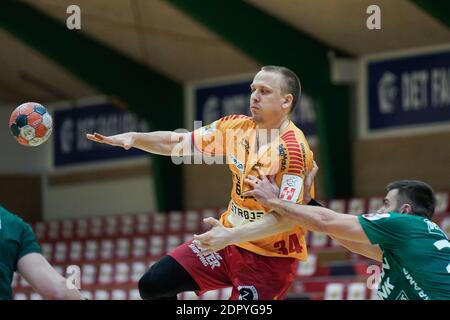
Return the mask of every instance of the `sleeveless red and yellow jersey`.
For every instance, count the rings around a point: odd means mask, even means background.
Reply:
[[[221,223],[226,227],[233,227],[256,221],[269,211],[262,206],[252,197],[243,197],[242,193],[251,189],[244,181],[248,175],[258,176],[257,167],[266,175],[274,176],[276,182],[280,189],[279,197],[285,200],[301,204],[303,203],[303,183],[305,176],[305,168],[312,169],[313,163],[313,154],[301,130],[290,121],[284,129],[268,131],[272,136],[269,143],[263,144],[258,149],[258,143],[263,135],[251,117],[240,115],[230,115],[222,118],[208,125],[193,131],[192,135],[193,143],[196,149],[209,158],[210,163],[215,160],[217,164],[225,158],[232,174],[233,185],[231,193],[231,199],[227,209],[220,218]],[[236,245],[252,252],[265,256],[290,257],[302,260],[307,260],[307,251],[305,239],[306,230],[298,225],[293,225],[293,229],[260,240],[240,243]]]

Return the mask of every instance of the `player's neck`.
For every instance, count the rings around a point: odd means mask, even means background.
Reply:
[[[289,119],[288,117],[284,117],[279,120],[279,121],[267,123],[258,123],[257,125],[257,129],[259,130],[263,129],[267,130],[274,129],[279,129],[280,131],[287,127],[289,123]]]
[[[256,149],[259,153],[260,148],[266,146],[269,142],[269,144],[280,135],[281,131],[286,128],[289,124],[289,119],[286,117],[281,119],[281,120],[274,124],[269,125],[265,124],[258,124],[256,132]],[[274,132],[273,130],[278,130],[278,132]]]

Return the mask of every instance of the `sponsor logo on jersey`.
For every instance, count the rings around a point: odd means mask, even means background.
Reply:
[[[428,232],[434,234],[442,236],[447,237],[445,233],[440,228],[437,224],[427,219],[422,220],[427,224],[428,230]]]
[[[297,202],[297,200],[302,190],[303,184],[303,179],[299,176],[287,174],[282,175],[282,180],[280,188],[280,193],[279,197],[280,199],[292,202]]]
[[[217,121],[214,122],[210,124],[200,128],[200,134],[201,136],[205,136],[205,135],[213,133],[217,128]]]
[[[395,286],[394,285],[390,283],[390,277],[387,277],[382,283],[380,287],[377,292],[377,294],[380,298],[381,299],[387,299],[391,293],[392,293],[395,288]]]
[[[238,289],[240,293],[239,298],[239,300],[258,300],[258,293],[255,287],[253,286],[238,286]]]
[[[239,206],[233,201],[231,201],[230,212],[230,213],[227,218],[229,222],[236,226],[245,224],[249,222],[252,222],[261,218],[265,213],[266,212],[260,211],[252,211],[246,208],[243,208]]]
[[[410,273],[406,268],[404,268],[402,269],[406,279],[409,283],[410,285],[416,292],[422,300],[429,300],[429,298],[427,294],[424,291],[418,284],[411,274]]]
[[[244,165],[240,162],[239,162],[235,156],[231,155],[231,160],[232,162],[238,170],[242,173],[244,172]]]
[[[401,291],[398,296],[397,296],[395,300],[410,300],[407,295],[404,291],[405,290],[401,290]]]
[[[240,144],[244,147],[247,154],[249,153],[249,141],[247,139],[243,138],[242,138],[240,142]]]
[[[370,213],[368,214],[364,214],[361,216],[367,220],[374,221],[381,219],[390,217],[390,213]]]
[[[284,144],[280,144],[279,147],[279,154],[281,158],[281,172],[284,172],[286,170],[287,166],[287,161],[288,157],[286,151],[286,150],[283,145]]]

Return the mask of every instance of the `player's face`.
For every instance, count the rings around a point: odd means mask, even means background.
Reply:
[[[386,195],[383,200],[383,204],[382,207],[376,212],[381,213],[395,212],[402,213],[409,213],[410,205],[401,203],[399,195],[398,189],[391,189]]]
[[[386,213],[396,211],[397,207],[397,199],[398,191],[397,189],[393,189],[388,192],[384,198],[382,207],[376,212],[381,213]]]
[[[281,75],[277,73],[263,71],[259,71],[255,76],[251,85],[251,90],[252,92],[250,100],[250,107],[253,118],[257,123],[278,123],[290,106],[289,102],[293,95],[284,95],[281,89],[281,85],[283,80]]]

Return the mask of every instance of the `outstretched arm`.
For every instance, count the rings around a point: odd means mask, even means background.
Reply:
[[[151,153],[169,156],[173,155],[176,156],[187,156],[192,155],[191,138],[191,133],[178,133],[170,131],[157,131],[153,132],[144,133],[136,132],[129,132],[111,136],[105,136],[98,133],[90,134],[86,135],[87,139],[95,142],[122,147],[127,150],[133,147]]]
[[[283,216],[292,220],[295,224],[299,224],[306,229],[327,234],[341,239],[365,243],[370,243],[356,216],[338,213],[326,208],[321,207],[295,204],[278,199],[273,193],[271,183],[265,178],[257,181],[247,181],[253,188],[253,190],[246,192],[245,196],[254,196],[263,206],[268,207],[273,211]]]

